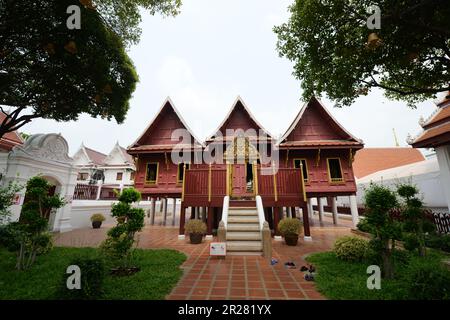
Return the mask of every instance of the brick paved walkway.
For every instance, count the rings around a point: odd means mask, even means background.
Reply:
[[[313,241],[307,243],[300,238],[298,246],[290,247],[284,244],[284,241],[273,241],[273,257],[279,260],[278,264],[271,266],[268,259],[258,256],[228,256],[224,259],[209,256],[209,240],[197,245],[190,245],[188,238],[184,241],[177,239],[178,227],[146,226],[139,235],[138,248],[168,248],[178,250],[185,253],[188,257],[181,267],[184,271],[184,275],[176,286],[166,298],[179,300],[188,299],[316,299],[324,299],[316,290],[314,283],[305,281],[299,269],[305,263],[304,256],[310,253],[330,250],[336,238],[350,234],[349,223],[343,219],[338,227],[330,224],[327,217],[321,227],[317,220],[311,230]],[[80,247],[93,246],[98,246],[105,237],[108,229],[107,225],[99,229],[81,229],[55,235],[55,245]],[[288,261],[292,261],[297,265],[297,269],[286,269],[283,264]]]

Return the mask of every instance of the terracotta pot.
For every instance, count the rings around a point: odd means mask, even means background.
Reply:
[[[101,227],[102,223],[102,221],[92,221],[92,227],[95,229],[97,229]]]
[[[203,234],[195,233],[190,233],[189,236],[190,236],[190,240],[191,244],[199,244],[201,243],[203,238]]]
[[[296,246],[298,242],[298,235],[296,234],[285,235],[285,243],[289,246]]]

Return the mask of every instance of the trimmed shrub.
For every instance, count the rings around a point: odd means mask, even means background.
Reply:
[[[91,222],[98,221],[98,222],[102,222],[106,220],[105,216],[103,214],[99,213],[95,214],[93,214],[90,218]]]
[[[334,245],[334,251],[337,257],[342,260],[347,261],[361,261],[365,258],[369,248],[369,241],[356,237],[347,236],[337,239]]]
[[[101,298],[103,294],[103,284],[106,270],[104,261],[99,258],[94,258],[80,257],[71,261],[70,265],[75,265],[79,267],[81,272],[81,289],[67,289],[67,280],[70,275],[65,273],[57,296],[58,299],[79,300],[93,300]]]
[[[426,246],[432,248],[440,250],[447,252],[450,252],[450,234],[445,235],[437,234],[426,235],[425,242]]]
[[[207,227],[205,223],[201,220],[197,219],[191,219],[186,223],[185,227],[186,233],[191,234],[202,234],[206,233],[207,229]]]
[[[278,225],[278,229],[279,231],[282,236],[291,235],[298,235],[302,232],[301,231],[302,224],[300,220],[296,218],[285,218],[280,221]]]
[[[371,233],[372,230],[370,226],[365,218],[361,218],[357,225],[357,229],[360,231],[368,233]]]
[[[406,282],[408,285],[409,299],[427,300],[437,300],[450,299],[450,272],[440,265],[438,265],[425,261],[419,264],[411,264],[407,270]]]

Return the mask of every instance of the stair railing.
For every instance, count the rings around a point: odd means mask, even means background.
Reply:
[[[255,198],[256,200],[256,204],[259,221],[260,230],[264,229],[263,228],[263,225],[266,220],[265,219],[264,209],[261,196],[259,195],[258,194]]]
[[[222,216],[221,220],[219,224],[218,233],[218,241],[221,242],[225,242],[226,240],[226,231],[227,221],[229,209],[229,204],[230,198],[228,195],[224,197],[222,211]]]
[[[271,233],[268,222],[267,222],[265,218],[264,209],[261,196],[259,195],[255,196],[256,202],[256,206],[258,215],[260,230],[262,238],[263,246],[263,256],[266,258],[270,259],[272,255],[272,240]]]

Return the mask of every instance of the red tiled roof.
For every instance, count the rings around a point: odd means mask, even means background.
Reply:
[[[440,108],[438,112],[428,121],[423,125],[424,128],[428,128],[432,126],[433,125],[437,125],[440,123],[444,122],[445,120],[449,120],[450,122],[450,106],[446,107],[444,107]]]
[[[95,150],[85,147],[86,152],[91,161],[96,164],[102,164],[107,155],[104,154]]]
[[[7,150],[11,150],[14,146],[23,144],[23,140],[22,139],[19,135],[17,131],[12,131],[14,132],[8,132],[5,134],[3,136],[0,140],[0,147],[7,149]],[[2,123],[6,117],[6,115],[2,112],[0,112],[0,123]]]
[[[361,178],[375,172],[387,169],[409,164],[425,160],[425,159],[421,152],[417,149],[406,147],[394,147],[392,148],[365,148],[357,151],[353,163],[353,170],[356,178]]]
[[[444,136],[450,134],[450,122],[441,125],[425,130],[413,143],[413,147],[434,147],[446,142],[449,139]],[[427,144],[428,140],[436,140],[428,142]]]

